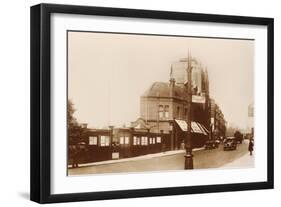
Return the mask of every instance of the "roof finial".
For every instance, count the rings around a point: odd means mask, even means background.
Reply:
[[[170,79],[173,79],[173,68],[171,64],[170,73]]]

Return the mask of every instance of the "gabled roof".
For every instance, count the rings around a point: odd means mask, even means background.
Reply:
[[[131,127],[133,127],[138,129],[145,128],[143,129],[148,129],[149,127],[149,125],[147,125],[144,119],[140,118],[139,117],[136,121],[132,122],[131,123]]]

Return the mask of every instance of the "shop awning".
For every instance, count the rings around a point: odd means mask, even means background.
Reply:
[[[205,135],[208,135],[208,130],[201,124],[197,122],[192,121],[191,124],[191,132],[193,133],[197,133]],[[175,120],[178,125],[182,131],[187,131],[187,122],[184,120],[176,120],[178,119]]]

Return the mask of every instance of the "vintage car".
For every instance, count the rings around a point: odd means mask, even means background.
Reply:
[[[218,138],[216,141],[215,139],[216,148],[218,148],[221,142]]]
[[[205,143],[205,148],[206,150],[210,149],[214,149],[218,147],[218,146],[215,140],[209,139],[211,140],[207,140]]]
[[[236,150],[237,148],[237,142],[235,138],[236,137],[229,137],[225,139],[224,144],[224,148],[225,152],[227,150]]]

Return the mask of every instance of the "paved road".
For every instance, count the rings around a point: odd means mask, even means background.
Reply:
[[[95,166],[81,167],[73,169],[69,169],[69,175],[89,174],[102,173],[109,173],[132,172],[154,171],[169,170],[184,170],[184,153],[177,154],[159,157],[143,160],[131,161],[116,163],[107,164]],[[220,167],[228,163],[230,163],[244,156],[248,153],[248,142],[243,143],[238,145],[237,150],[231,151],[223,151],[223,147],[221,144],[219,148],[211,150],[202,150],[194,152],[194,169],[198,169],[215,168]],[[237,167],[239,167],[239,163],[236,162]]]
[[[240,144],[237,145],[237,150],[229,151],[223,151],[223,145],[222,145],[217,149],[209,151],[208,150],[200,151],[194,153],[194,168],[197,169],[215,168],[220,167],[228,163],[230,163],[246,154],[248,154],[248,142],[244,141],[244,143]],[[239,163],[236,164],[239,165]]]

